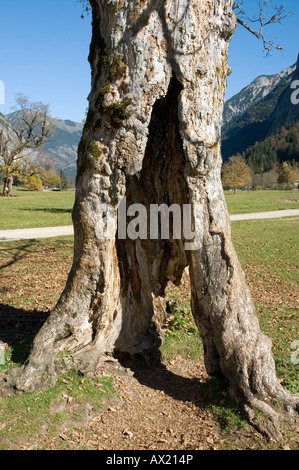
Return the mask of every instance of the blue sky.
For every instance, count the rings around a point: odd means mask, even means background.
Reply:
[[[299,0],[287,0],[287,10],[293,13],[293,15],[285,19],[281,25],[270,25],[264,31],[266,38],[271,39],[275,39],[275,43],[284,49],[281,51],[273,50],[270,57],[265,57],[263,49],[262,41],[257,39],[242,26],[238,25],[236,32],[232,39],[230,46],[229,63],[233,70],[232,74],[228,79],[228,83],[227,98],[229,98],[246,86],[259,75],[270,75],[275,74],[287,67],[296,63],[299,50]],[[245,0],[244,4],[249,12],[256,11],[256,0]],[[281,4],[284,0],[277,0],[272,3]]]
[[[15,93],[22,92],[34,101],[38,100],[49,103],[53,117],[80,121],[84,118],[90,86],[90,67],[87,59],[91,35],[90,16],[83,20],[80,18],[81,12],[80,4],[75,0],[0,0],[0,79],[5,85],[5,104],[0,106],[0,113],[9,113],[14,103]],[[285,49],[281,52],[273,51],[271,57],[265,58],[261,42],[239,26],[231,43],[229,61],[234,73],[229,77],[227,94],[228,98],[237,93],[259,75],[277,73],[286,67],[295,63],[299,49],[298,39],[299,19],[299,0],[287,0],[288,10],[293,12],[293,16],[286,19],[283,26],[270,26],[266,33],[269,38],[274,38]],[[252,11],[257,0],[245,0],[248,10]],[[278,4],[283,0],[277,0]]]

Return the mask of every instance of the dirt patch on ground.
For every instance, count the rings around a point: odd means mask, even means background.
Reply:
[[[150,369],[134,364],[135,372],[128,368],[123,368],[116,363],[105,367],[103,372],[114,376],[116,390],[118,396],[101,415],[93,418],[87,427],[91,434],[91,439],[86,442],[88,446],[95,449],[144,450],[156,450],[165,449],[174,450],[199,449],[210,448],[219,437],[219,429],[211,414],[200,407],[199,389],[201,382],[207,379],[203,365],[191,363],[178,358],[173,362]]]
[[[109,401],[103,411],[91,417],[89,423],[84,427],[80,426],[63,429],[59,435],[40,443],[48,449],[57,449],[61,440],[69,449],[110,450],[214,450],[231,449],[235,450],[258,449],[290,449],[296,445],[296,438],[288,435],[285,440],[278,445],[267,441],[250,426],[228,432],[223,432],[220,424],[212,412],[207,410],[207,402],[200,392],[201,386],[209,380],[202,361],[188,361],[179,357],[174,360],[150,369],[135,361],[130,367],[124,367],[130,364],[116,362],[106,363],[103,369],[103,373],[114,377],[116,397]],[[296,432],[294,427],[291,431]]]

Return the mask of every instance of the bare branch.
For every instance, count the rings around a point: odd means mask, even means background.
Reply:
[[[237,18],[237,22],[257,38],[263,41],[263,46],[267,56],[273,49],[282,50],[280,45],[275,44],[273,40],[266,39],[264,33],[264,29],[270,25],[277,24],[282,24],[283,20],[293,14],[286,11],[286,6],[287,0],[285,0],[279,5],[273,4],[273,0],[257,0],[257,6],[258,14],[252,17],[249,16],[246,11],[246,6],[244,9],[244,4],[247,0],[241,0],[235,7],[235,11]]]
[[[82,6],[82,11],[81,18],[83,19],[86,17],[83,15],[89,15],[89,14],[91,10],[91,6],[89,0],[76,0],[76,2],[81,4]]]

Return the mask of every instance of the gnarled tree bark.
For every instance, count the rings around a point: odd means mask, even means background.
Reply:
[[[11,196],[12,194],[12,190],[13,180],[12,176],[9,175],[4,177],[3,186],[3,196]]]
[[[179,283],[185,267],[189,265],[192,289],[192,309],[204,346],[205,362],[208,374],[225,376],[229,382],[232,397],[246,412],[251,422],[256,423],[256,410],[265,413],[271,419],[258,427],[270,436],[279,438],[278,421],[280,413],[272,407],[275,400],[291,413],[298,404],[298,398],[287,393],[276,378],[270,340],[261,332],[250,293],[231,241],[230,222],[221,183],[221,156],[220,147],[222,112],[226,88],[228,46],[236,25],[232,0],[149,0],[128,2],[123,0],[92,0],[93,34],[89,58],[92,68],[92,82],[89,111],[79,149],[76,200],[73,212],[75,235],[74,261],[66,287],[56,307],[37,336],[28,362],[16,378],[16,388],[28,392],[56,381],[60,367],[75,367],[83,373],[94,373],[108,354],[114,351],[135,354],[149,354],[160,345],[159,320],[155,306],[155,298],[162,297],[168,280]],[[187,250],[184,239],[160,240],[120,238],[116,226],[113,238],[105,239],[101,236],[102,217],[101,205],[110,204],[116,213],[125,196],[128,206],[138,202],[148,208],[150,204],[191,204],[193,209],[193,224],[197,231],[197,250]],[[61,361],[61,352],[67,353]]]

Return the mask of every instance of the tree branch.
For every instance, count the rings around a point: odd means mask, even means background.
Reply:
[[[282,50],[281,46],[275,44],[273,40],[266,39],[263,29],[272,24],[281,24],[284,19],[293,14],[286,11],[286,0],[278,6],[273,4],[273,0],[257,0],[258,16],[249,17],[243,6],[245,0],[243,0],[235,6],[235,11],[237,18],[237,22],[252,34],[258,39],[262,39],[264,50],[268,56],[273,49]],[[250,25],[258,25],[258,28],[254,28]]]

